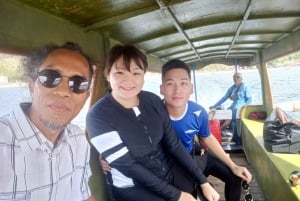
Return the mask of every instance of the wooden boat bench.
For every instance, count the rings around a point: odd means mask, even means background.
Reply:
[[[260,105],[253,106],[246,106],[242,108],[241,115],[241,124],[243,147],[246,157],[248,161],[254,169],[256,174],[256,177],[265,197],[266,201],[300,201],[300,188],[293,187],[290,183],[288,178],[291,172],[296,170],[300,170],[300,154],[291,154],[275,153],[269,152],[265,149],[264,145],[263,136],[263,120],[252,120],[248,119],[249,113],[253,111],[263,111],[263,107]]]

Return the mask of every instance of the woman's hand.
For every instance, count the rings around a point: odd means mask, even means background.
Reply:
[[[218,192],[208,183],[203,183],[205,184],[201,184],[200,186],[202,190],[202,192],[205,198],[209,201],[218,201],[220,198],[220,196]]]
[[[196,201],[196,200],[190,193],[184,192],[182,191],[181,193],[178,201]]]

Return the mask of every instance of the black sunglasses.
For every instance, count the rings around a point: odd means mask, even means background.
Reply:
[[[253,201],[253,198],[251,192],[250,194],[250,189],[249,184],[245,181],[243,181],[242,184],[242,188],[244,189],[245,193],[245,198],[244,196],[245,200],[246,201]]]
[[[45,87],[48,88],[53,88],[58,86],[61,82],[63,77],[67,77],[68,76],[62,76],[57,70],[49,69],[44,69],[37,73],[39,82]],[[88,80],[85,78],[81,76],[75,75],[76,76],[68,77],[68,84],[70,90],[75,93],[78,94],[82,93],[88,90],[90,85]]]

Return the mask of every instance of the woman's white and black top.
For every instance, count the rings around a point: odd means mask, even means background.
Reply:
[[[123,188],[133,187],[137,184],[142,185],[167,199],[179,197],[180,191],[168,183],[172,176],[172,170],[176,163],[182,165],[191,176],[201,184],[208,181],[200,169],[198,169],[173,130],[171,121],[163,103],[160,97],[150,92],[141,91],[139,95],[140,103],[138,107],[128,109],[123,107],[108,93],[105,96],[95,103],[88,113],[87,118],[87,124],[88,134],[94,147],[99,151],[104,159],[108,162],[112,169],[111,172],[112,183],[114,187]]]

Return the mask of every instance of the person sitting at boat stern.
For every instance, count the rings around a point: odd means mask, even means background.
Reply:
[[[211,134],[209,124],[207,111],[202,106],[189,100],[190,97],[193,92],[193,86],[191,82],[191,73],[190,69],[185,62],[177,59],[173,59],[165,63],[162,67],[162,83],[159,90],[164,97],[164,102],[171,119],[175,131],[185,147],[187,152],[192,155],[198,166],[203,169],[205,176],[213,175],[225,182],[225,197],[227,201],[240,201],[241,195],[241,179],[249,183],[253,177],[246,167],[236,165],[225,152],[213,134]],[[200,142],[195,141],[195,137],[200,137]],[[205,145],[205,146],[201,144],[202,141]]]
[[[221,108],[221,106],[226,100],[231,99],[232,103],[229,108],[232,112],[232,119],[227,119],[222,122],[221,126],[221,130],[225,130],[226,129],[230,126],[232,130],[233,135],[232,140],[238,144],[241,144],[241,139],[237,132],[236,123],[236,117],[238,112],[241,107],[246,105],[250,105],[252,101],[252,94],[250,89],[243,81],[243,77],[241,73],[240,72],[236,72],[233,76],[233,80],[234,84],[230,87],[227,90],[224,96],[212,106],[210,106],[210,109],[214,109]]]
[[[90,147],[85,134],[81,128],[69,122],[79,113],[83,106],[89,95],[89,89],[93,72],[92,64],[88,56],[83,52],[79,46],[70,42],[68,42],[61,46],[53,45],[48,45],[34,53],[24,60],[24,70],[29,79],[29,90],[32,98],[32,102],[25,102],[21,103],[14,108],[10,114],[5,115],[0,118],[0,157],[1,161],[0,174],[0,200],[52,201],[72,201],[93,200],[88,183],[91,173],[89,163]]]
[[[131,45],[116,45],[110,50],[105,71],[106,78],[110,84],[111,90],[103,97],[92,106],[87,115],[87,130],[92,144],[99,152],[102,158],[107,162],[111,169],[107,174],[108,178],[112,185],[112,193],[116,201],[196,201],[196,193],[200,188],[205,198],[210,201],[215,201],[219,200],[220,196],[208,182],[202,171],[187,152],[172,128],[172,124],[164,105],[159,96],[150,92],[142,91],[144,80],[144,75],[147,69],[148,65],[146,57],[139,49]]]

